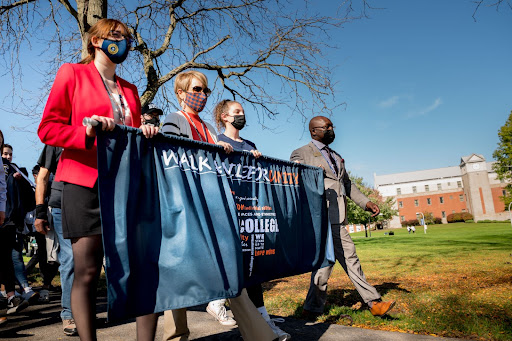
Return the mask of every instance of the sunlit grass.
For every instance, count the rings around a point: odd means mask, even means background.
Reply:
[[[385,231],[372,232],[372,238],[365,238],[363,233],[352,234],[366,276],[382,295],[384,300],[395,299],[398,303],[387,318],[374,318],[362,303],[361,299],[341,267],[337,264],[329,282],[328,304],[320,321],[342,324],[348,324],[350,320],[338,318],[346,313],[352,316],[354,326],[368,328],[455,337],[468,337],[485,340],[512,340],[512,237],[512,229],[509,223],[469,224],[460,223],[444,225],[430,226],[426,234],[419,230],[414,234],[408,234],[405,229],[394,230],[395,236],[384,235]],[[270,312],[277,315],[300,317],[309,282],[308,274],[265,283],[265,302]]]

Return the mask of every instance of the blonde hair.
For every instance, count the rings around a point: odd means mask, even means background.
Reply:
[[[234,100],[225,99],[221,101],[215,106],[213,113],[214,113],[214,119],[216,123],[216,125],[219,131],[226,125],[221,116],[223,112],[224,113],[228,113],[227,112],[232,104],[236,103],[240,104],[240,103]]]
[[[187,92],[194,77],[203,83],[204,87],[208,87],[208,81],[206,76],[202,73],[198,71],[190,70],[192,71],[188,71],[180,73],[176,76],[174,84],[174,91],[180,105],[181,105],[181,100],[178,94],[178,90],[181,90]]]
[[[89,55],[82,60],[79,64],[87,64],[94,60],[95,56],[95,48],[91,42],[92,37],[105,38],[107,37],[109,33],[117,27],[120,26],[124,34],[128,39],[132,39],[132,36],[126,24],[118,20],[114,19],[105,19],[101,19],[88,30],[87,35],[87,50]]]

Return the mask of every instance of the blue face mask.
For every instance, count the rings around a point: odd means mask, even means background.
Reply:
[[[118,64],[122,63],[126,59],[131,46],[130,46],[129,42],[125,39],[119,41],[104,39],[101,48],[102,50],[113,63]]]

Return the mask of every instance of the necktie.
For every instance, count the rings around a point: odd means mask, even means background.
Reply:
[[[333,166],[335,174],[338,175],[339,169],[338,171],[337,163],[335,159],[332,154],[333,151],[327,146],[324,147],[327,152],[327,154],[331,163]]]

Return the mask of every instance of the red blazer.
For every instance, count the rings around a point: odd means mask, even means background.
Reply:
[[[82,124],[83,118],[95,115],[104,116],[113,118],[113,109],[107,92],[100,75],[93,62],[86,64],[65,64],[59,69],[46,104],[41,122],[38,129],[38,136],[44,144],[64,148],[57,170],[55,180],[67,182],[91,188],[95,185],[98,175],[96,142],[91,149],[86,149],[86,128]],[[139,127],[141,120],[141,106],[137,89],[134,85],[118,77],[117,84],[130,109],[132,126]]]

